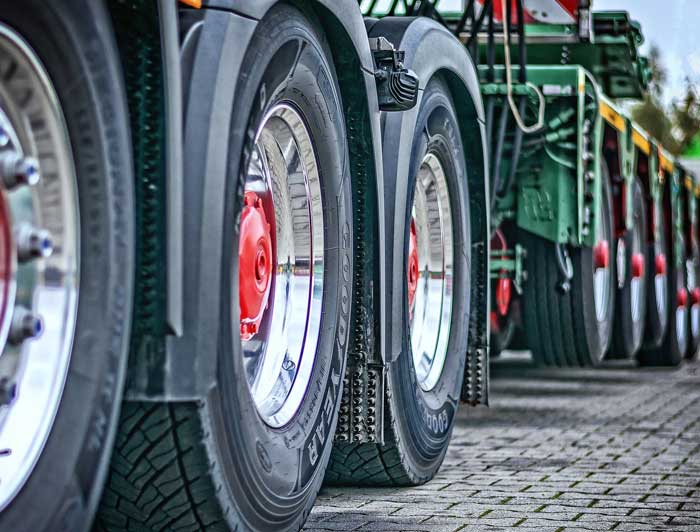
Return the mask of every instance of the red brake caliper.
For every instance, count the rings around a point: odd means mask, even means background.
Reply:
[[[241,217],[239,249],[239,289],[240,329],[241,339],[245,341],[250,340],[257,332],[268,304],[273,267],[273,258],[270,225],[267,220],[263,206],[263,201],[253,191],[245,192],[244,207]]]
[[[417,289],[419,274],[419,260],[417,246],[417,235],[415,221],[412,217],[410,226],[409,237],[408,266],[408,271],[407,275],[408,283],[408,294],[409,316],[412,316],[415,297]]]

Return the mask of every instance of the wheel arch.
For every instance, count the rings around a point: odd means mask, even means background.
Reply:
[[[426,85],[435,75],[441,75],[447,83],[455,105],[468,169],[472,247],[471,290],[472,296],[469,349],[462,399],[474,404],[487,402],[488,362],[487,358],[489,289],[488,275],[489,229],[490,224],[488,170],[484,116],[477,71],[467,51],[447,29],[429,18],[386,17],[371,25],[369,37],[386,37],[397,49],[406,52],[404,65],[416,73],[420,81],[419,103]],[[402,113],[386,113],[382,119],[383,146],[398,156],[384,158],[384,175],[393,177],[385,182],[385,203],[393,202],[397,205],[406,201],[408,191],[406,185],[413,137],[420,104],[413,109]],[[392,233],[396,220],[386,221],[387,241],[394,244],[387,251],[385,268],[388,274],[403,271],[403,239]],[[386,361],[395,360],[401,349],[401,332],[388,325],[382,348]],[[389,291],[382,294],[386,301],[386,309],[398,309],[404,304],[402,294]],[[384,217],[403,215],[403,210],[393,208],[384,211]]]
[[[227,142],[231,116],[235,113],[234,105],[238,74],[258,23],[280,0],[211,0],[196,13],[196,35],[191,41],[192,49],[184,56],[183,73],[184,112],[183,203],[179,207],[182,221],[183,249],[182,282],[183,290],[183,330],[180,336],[167,336],[165,358],[144,360],[130,370],[126,393],[128,399],[147,400],[191,400],[205,397],[216,384],[216,359],[218,332],[212,325],[223,294],[220,294],[221,228],[216,227],[215,219],[220,219],[224,209],[223,194],[226,180]],[[379,117],[373,62],[362,15],[355,0],[296,0],[289,2],[308,13],[320,23],[331,50],[338,78],[346,119],[350,152],[349,168],[355,196],[355,182],[364,182],[377,202],[377,213],[383,209],[383,182]],[[381,218],[378,226],[369,227],[383,250],[384,233]],[[382,286],[383,274],[378,272],[378,285]]]

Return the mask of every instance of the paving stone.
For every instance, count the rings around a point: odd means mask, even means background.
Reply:
[[[700,363],[690,364],[678,370],[648,370],[617,364],[598,370],[537,370],[522,358],[504,358],[492,364],[491,408],[461,408],[443,467],[434,480],[424,486],[412,488],[324,488],[306,524],[306,532],[356,531],[457,532],[508,530],[545,532],[612,531],[617,532],[700,531]]]

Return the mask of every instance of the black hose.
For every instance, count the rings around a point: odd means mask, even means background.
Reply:
[[[489,83],[493,83],[495,79],[495,72],[494,68],[495,60],[495,32],[493,12],[493,4],[491,0],[488,0],[489,21],[488,32],[488,36],[487,59],[488,65],[487,80]],[[484,7],[486,10],[486,3]]]
[[[504,197],[513,185],[520,161],[520,157],[522,148],[523,132],[518,126],[515,129],[513,145],[513,150],[511,154],[511,163],[507,180],[496,193],[499,197]],[[520,116],[523,116],[526,106],[526,96],[521,96],[519,102],[519,107],[518,109]]]
[[[393,16],[395,13],[396,8],[399,2],[399,0],[393,0],[389,10],[387,13],[387,15]]]
[[[365,13],[366,15],[371,16],[372,14],[372,12],[379,0],[371,0],[371,2],[367,9]]]
[[[492,159],[493,165],[492,190],[496,191],[500,189],[500,183],[501,161],[503,154],[506,129],[510,112],[508,105],[504,101],[499,120],[498,136],[496,142],[496,148]],[[495,192],[491,197],[491,208],[494,208],[496,197]]]
[[[487,13],[487,8],[492,6],[492,0],[486,0],[481,11],[479,18],[474,22],[473,26],[473,30],[466,44],[468,48],[474,43],[478,35],[478,32],[482,26]]]
[[[466,23],[470,15],[473,11],[474,4],[475,0],[469,0],[469,3],[463,13],[454,31],[454,35],[458,37],[461,32],[465,29]],[[474,26],[472,26],[472,35],[474,31]]]
[[[523,4],[522,0],[516,0],[516,8],[518,20],[518,24],[517,29],[519,45],[519,61],[520,65],[519,78],[520,83],[524,84],[527,80],[526,73],[527,57],[526,53],[525,30],[525,26]]]

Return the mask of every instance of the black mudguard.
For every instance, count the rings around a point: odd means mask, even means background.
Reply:
[[[235,109],[236,86],[241,64],[258,22],[278,0],[204,0],[202,10],[188,11],[181,21],[181,62],[183,82],[184,138],[182,202],[169,205],[168,220],[177,220],[182,224],[181,313],[182,330],[166,338],[165,360],[139,360],[130,367],[125,398],[135,400],[184,401],[202,399],[216,384],[216,356],[219,337],[216,315],[221,307],[221,274],[220,267],[224,246],[221,226],[228,154],[240,152],[242,146],[228,146],[230,118]],[[356,0],[316,0],[303,3],[320,20],[332,51],[344,101],[350,147],[350,166],[354,181],[365,183],[370,192],[367,208],[382,213],[384,199],[379,115],[373,62],[363,19]],[[381,216],[368,239],[378,242],[376,248],[381,257],[386,246],[384,220]],[[168,299],[177,296],[178,282],[169,283]],[[386,324],[384,306],[376,308],[379,324]],[[383,293],[384,275],[382,268],[378,270],[379,293]]]
[[[469,351],[462,394],[462,400],[472,404],[486,404],[488,400],[489,278],[488,273],[489,239],[489,186],[484,113],[476,69],[465,47],[444,27],[432,20],[424,17],[387,17],[368,24],[370,37],[386,37],[397,49],[405,52],[405,66],[415,72],[420,80],[419,103],[426,85],[436,73],[441,73],[447,81],[456,107],[468,167],[472,237],[472,283]],[[385,217],[404,216],[404,208],[409,192],[407,188],[411,148],[420,104],[412,110],[400,113],[387,113],[381,118],[384,149],[399,156],[384,159],[384,202],[391,207],[383,211]],[[386,242],[393,243],[386,248],[386,275],[402,275],[405,268],[402,235],[393,235],[393,227],[402,227],[401,220],[385,219]],[[395,360],[401,351],[402,331],[394,329],[390,320],[386,325],[382,348],[388,361]],[[381,294],[389,316],[401,311],[404,304],[403,294],[386,291]]]

